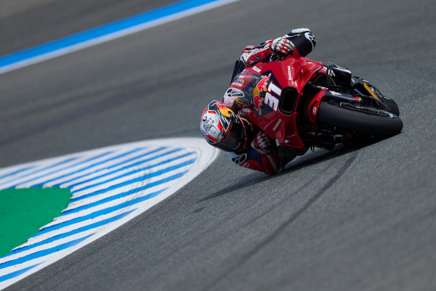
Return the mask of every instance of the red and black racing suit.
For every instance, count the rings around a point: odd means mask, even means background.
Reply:
[[[245,126],[247,132],[245,141],[241,143],[240,148],[235,151],[232,160],[239,165],[248,168],[264,172],[271,175],[277,173],[282,170],[286,163],[293,159],[295,155],[283,157],[279,153],[273,141],[267,137],[258,130],[252,127],[249,121],[244,118],[244,110],[248,110],[248,105],[253,104],[253,96],[259,93],[268,81],[268,77],[264,76],[248,76],[240,73],[247,67],[253,66],[259,62],[268,62],[275,53],[272,47],[273,40],[268,40],[256,46],[248,46],[244,48],[241,55],[234,68],[230,86],[224,97],[224,103],[240,115],[241,119]],[[291,43],[290,55],[306,56],[314,49],[316,42],[313,33],[308,29],[294,29],[283,37],[287,38]]]

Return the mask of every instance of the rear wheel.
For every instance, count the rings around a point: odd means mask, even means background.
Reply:
[[[401,132],[403,125],[402,121],[396,114],[382,110],[366,107],[360,107],[355,105],[344,103],[334,103],[322,102],[319,108],[318,118],[318,122],[321,128],[332,130],[339,133],[349,133],[355,138],[370,138],[383,139],[397,134]]]

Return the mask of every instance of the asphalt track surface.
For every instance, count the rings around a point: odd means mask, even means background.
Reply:
[[[0,140],[1,166],[108,145],[157,137],[198,136],[198,114],[210,96],[221,96],[228,81],[234,59],[245,44],[259,42],[270,36],[280,35],[292,27],[309,26],[318,36],[318,46],[312,58],[343,64],[371,80],[399,103],[405,127],[401,135],[355,151],[330,154],[315,151],[294,163],[287,172],[272,178],[233,166],[224,154],[204,173],[174,196],[121,228],[81,250],[12,286],[10,290],[436,290],[436,180],[434,176],[436,160],[435,80],[436,76],[436,3],[432,0],[404,1],[312,1],[244,0],[237,3],[161,26],[92,48],[0,76],[1,135]]]
[[[16,50],[27,48],[36,45],[93,27],[138,13],[162,6],[172,2],[171,0],[131,0],[127,1],[107,0],[87,1],[89,0],[77,0],[73,1],[65,0],[2,0],[0,3],[0,55],[12,52]]]

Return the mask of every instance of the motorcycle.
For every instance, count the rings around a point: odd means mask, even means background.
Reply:
[[[366,80],[356,76],[352,76],[349,70],[335,65],[331,66],[303,57],[290,56],[286,58],[265,63],[258,63],[254,66],[245,68],[241,73],[244,78],[268,76],[270,81],[265,94],[260,100],[253,98],[252,102],[254,110],[248,110],[244,114],[250,121],[270,138],[275,141],[278,148],[287,149],[302,154],[310,147],[316,147],[332,149],[338,144],[352,144],[363,141],[383,139],[400,133],[403,127],[398,106],[395,101],[384,96],[376,87]],[[341,78],[347,79],[347,75],[350,79],[340,82]]]

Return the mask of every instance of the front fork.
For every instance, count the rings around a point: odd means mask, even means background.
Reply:
[[[318,123],[318,115],[320,106],[322,102],[326,102],[345,103],[349,104],[360,105],[363,101],[361,97],[335,91],[323,87],[319,87],[319,90],[308,103],[304,111],[305,119],[308,124],[307,130],[306,130],[304,135],[305,143],[315,146],[325,148],[332,151],[338,144],[346,144],[348,139],[346,135],[337,132],[335,129],[321,128]]]

